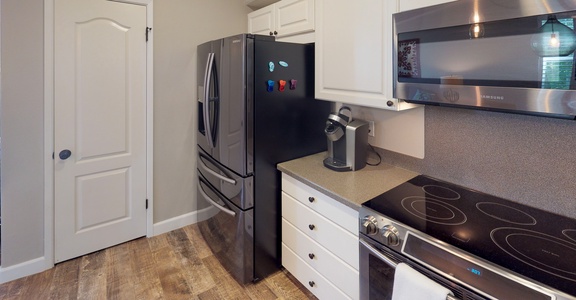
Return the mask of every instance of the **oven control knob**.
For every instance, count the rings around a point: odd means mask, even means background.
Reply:
[[[396,246],[399,245],[400,240],[398,234],[399,236],[399,233],[397,229],[392,225],[387,225],[382,228],[382,235],[385,239],[388,245],[392,246]]]
[[[362,226],[364,230],[364,233],[368,235],[374,235],[378,233],[377,221],[375,217],[371,216],[367,216],[363,218],[362,222]]]

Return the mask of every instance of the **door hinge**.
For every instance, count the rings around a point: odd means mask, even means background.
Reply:
[[[145,202],[145,208],[148,209],[148,199],[146,199]]]
[[[55,157],[55,153],[53,152],[52,157],[53,161]]]
[[[146,31],[145,33],[146,39],[146,43],[149,39],[149,34],[151,30],[152,32],[152,28],[150,27],[146,27]]]

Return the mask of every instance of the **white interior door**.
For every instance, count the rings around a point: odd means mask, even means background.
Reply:
[[[55,149],[54,166],[55,220],[55,261],[59,262],[146,235],[146,42],[145,38],[146,22],[146,7],[103,0],[55,0],[54,65],[54,145]],[[67,149],[70,155],[67,159]]]

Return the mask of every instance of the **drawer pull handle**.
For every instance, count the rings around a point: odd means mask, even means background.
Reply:
[[[308,198],[308,199],[310,203],[313,203],[315,200],[315,198],[311,196]]]
[[[314,287],[315,286],[315,282],[313,281],[309,281],[308,283],[310,287]]]
[[[311,224],[308,225],[308,226],[310,230],[314,230],[315,229],[315,225]]]
[[[310,253],[308,255],[310,259],[314,259],[315,255],[316,254]]]

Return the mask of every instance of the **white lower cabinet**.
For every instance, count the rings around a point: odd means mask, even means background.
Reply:
[[[288,175],[282,174],[282,265],[314,294],[321,299],[359,299],[359,275],[358,271],[359,257],[357,211],[311,188]]]
[[[305,262],[292,251],[286,244],[282,243],[282,263],[284,267],[304,285],[317,297],[321,300],[324,300],[353,299],[346,295],[312,267]]]

